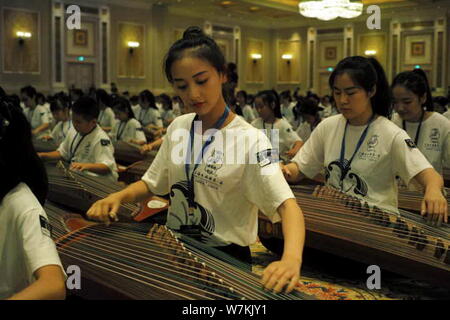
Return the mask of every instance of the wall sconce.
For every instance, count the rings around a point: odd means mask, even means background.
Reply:
[[[365,53],[366,56],[375,56],[377,52],[376,50],[366,50]]]
[[[253,63],[256,64],[257,60],[260,60],[262,57],[262,55],[257,53],[253,53],[255,54],[251,54],[251,58],[253,59]]]
[[[283,60],[286,60],[287,64],[290,64],[291,60],[293,57],[293,55],[291,54],[283,54],[282,57]]]
[[[31,38],[32,34],[29,32],[18,31],[16,34],[17,37],[19,41],[19,45],[23,45],[25,40],[26,39]]]
[[[128,43],[129,51],[130,54],[133,54],[135,48],[137,48],[141,45],[139,44],[141,43],[133,41],[129,41]]]

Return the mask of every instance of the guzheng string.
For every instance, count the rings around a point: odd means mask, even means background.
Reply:
[[[315,228],[333,227],[344,237],[344,233],[351,234],[353,241],[369,243],[373,247],[404,256],[411,257],[418,261],[422,261],[432,265],[443,267],[443,265],[439,260],[418,250],[404,250],[411,249],[404,244],[419,246],[424,244],[417,235],[411,234],[411,226],[420,225],[420,229],[427,232],[426,236],[437,238],[427,240],[426,248],[433,249],[437,248],[442,249],[446,247],[441,245],[437,246],[437,239],[442,240],[442,243],[447,242],[447,247],[450,233],[449,226],[433,227],[420,223],[416,222],[412,214],[402,211],[402,217],[398,218],[393,214],[383,217],[378,216],[366,206],[361,205],[359,199],[352,198],[336,191],[327,189],[322,187],[318,193],[314,196],[310,187],[300,187],[294,186],[293,189],[305,215],[306,225],[308,229]],[[395,230],[395,233],[391,232],[397,223],[391,221],[392,216],[403,220],[408,228],[408,230]],[[342,201],[346,207],[337,205],[338,201]],[[320,196],[319,200],[316,196]]]
[[[109,227],[99,224],[64,236],[66,230],[57,230],[54,237],[61,237],[57,242],[58,250],[62,256],[67,256],[95,267],[147,286],[160,289],[164,287],[181,298],[186,299],[192,298],[194,291],[197,298],[210,299],[239,299],[244,297],[254,299],[264,299],[297,298],[293,295],[277,294],[263,291],[258,278],[252,274],[213,258],[197,249],[192,245],[194,240],[189,244],[184,245],[180,242],[164,227],[153,227],[149,234],[151,239],[144,238],[148,227],[144,225],[117,223]],[[233,279],[232,285],[228,279],[222,279],[223,274]],[[61,223],[55,223],[59,228],[61,229]]]

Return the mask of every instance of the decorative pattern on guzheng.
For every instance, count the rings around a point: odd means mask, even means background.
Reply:
[[[450,287],[450,224],[444,224],[439,227],[427,225],[421,216],[401,210],[399,214],[386,212],[362,202],[357,198],[339,192],[326,187],[318,186],[312,191],[311,187],[291,186],[304,214],[307,232],[305,245],[362,262],[378,265],[382,268],[417,279],[425,280],[438,285]],[[264,244],[264,239],[273,238],[282,239],[281,224],[271,224],[266,217],[260,216],[259,223],[259,236]]]
[[[39,139],[33,138],[33,144],[36,151],[37,152],[50,152],[55,151],[59,148],[58,147],[52,140],[46,141]]]
[[[214,250],[206,253],[204,246],[192,239],[177,236],[165,227],[154,224],[122,223],[115,223],[108,227],[103,224],[87,223],[79,216],[66,213],[48,202],[46,210],[53,228],[52,235],[64,265],[76,265],[80,268],[82,276],[81,290],[77,293],[85,298],[102,299],[108,298],[135,299],[251,299],[259,300],[270,299],[313,299],[313,297],[298,291],[293,294],[275,294],[262,290],[259,277],[241,267],[239,262],[222,253],[227,262],[214,257]]]
[[[125,187],[117,183],[114,183],[109,179],[101,177],[88,176],[83,173],[76,172],[68,169],[64,163],[60,162],[56,166],[53,164],[47,164],[46,167],[49,183],[49,189],[48,200],[64,206],[70,208],[85,212],[90,208],[93,203],[108,196],[110,194],[121,190]],[[121,220],[131,220],[133,214],[137,213],[139,210],[138,206],[131,204],[123,204],[118,212]]]

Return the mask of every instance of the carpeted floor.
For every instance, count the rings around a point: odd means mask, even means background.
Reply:
[[[367,288],[366,283],[367,279],[370,275],[366,273],[367,265],[362,264],[323,253],[313,249],[305,248],[303,259],[302,272],[299,288],[303,291],[311,294],[320,299],[331,300],[413,300],[450,299],[450,289],[436,287],[424,282],[418,281],[400,276],[386,271],[382,271],[381,278],[381,289],[377,290],[371,290]],[[253,262],[253,272],[261,274],[265,267],[273,261],[279,259],[276,255],[269,251],[259,242],[251,246]]]

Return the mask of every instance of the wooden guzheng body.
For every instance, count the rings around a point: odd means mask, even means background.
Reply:
[[[56,165],[49,162],[46,167],[49,183],[49,192],[48,199],[53,202],[63,205],[68,208],[75,209],[85,213],[90,208],[93,203],[108,196],[110,194],[122,190],[124,187],[118,183],[111,182],[108,178],[88,176],[83,173],[79,173],[68,169],[65,163],[60,162]],[[133,215],[139,210],[138,206],[132,204],[122,205],[118,212],[121,219],[130,220]]]
[[[82,272],[81,290],[75,292],[84,298],[95,299],[208,299],[253,299],[257,300],[274,299],[312,299],[314,298],[298,291],[293,294],[274,294],[262,290],[259,277],[243,268],[239,262],[228,256],[227,263],[215,257],[214,249],[207,254],[202,245],[195,240],[176,235],[163,226],[145,223],[115,223],[110,226],[87,222],[77,215],[67,213],[50,203],[46,204],[46,211],[53,229],[52,235],[64,266],[77,265]]]
[[[114,156],[117,162],[122,165],[129,165],[136,162],[141,161],[146,159],[148,156],[141,154],[140,150],[140,146],[122,141],[118,141],[118,142],[114,144]]]
[[[443,175],[445,186],[448,188],[450,188],[450,168],[444,168],[443,171]]]
[[[39,139],[33,138],[33,144],[36,151],[37,152],[50,152],[55,151],[59,148],[58,147],[53,140],[46,141]]]
[[[311,187],[303,186],[291,186],[305,217],[306,233],[306,245],[324,251],[365,263],[378,265],[382,268],[417,279],[426,280],[437,285],[450,287],[450,225],[446,224],[440,227],[426,225],[419,215],[401,211],[399,216],[394,213],[388,213],[376,208],[370,208],[366,203],[362,203],[356,198],[338,192],[322,186]],[[271,245],[273,239],[280,241],[283,237],[280,223],[271,224],[268,219],[261,215],[259,221],[259,236],[262,242]]]
[[[421,208],[421,204],[423,199],[423,193],[421,192],[416,191],[412,191],[400,189],[399,191],[398,200],[398,207],[402,209],[404,209],[410,211],[420,212]],[[450,188],[445,188],[446,196],[449,209],[450,207]]]

